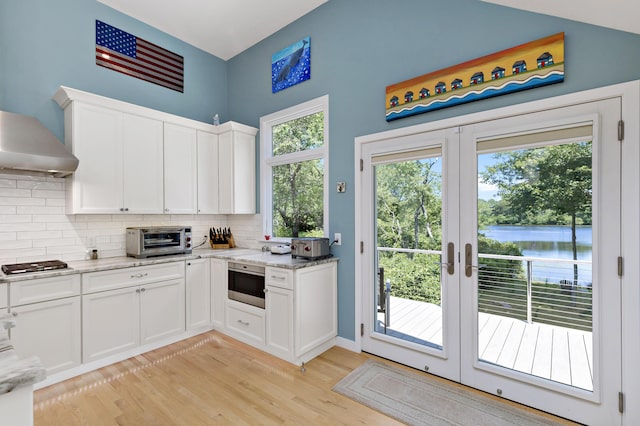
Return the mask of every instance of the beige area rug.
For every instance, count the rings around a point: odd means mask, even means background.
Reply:
[[[411,425],[485,425],[489,426],[510,425],[554,425],[558,423],[532,412],[495,401],[480,394],[442,383],[421,372],[411,372],[374,360],[370,360],[356,369],[334,386],[333,390],[398,420]]]

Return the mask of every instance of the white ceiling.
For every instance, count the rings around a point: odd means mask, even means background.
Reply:
[[[156,0],[97,0],[102,3],[214,55],[226,61],[245,50],[326,2],[326,0]]]
[[[111,7],[218,57],[227,60],[250,47],[329,0],[179,0],[97,0]],[[640,2],[634,0],[480,0],[496,4],[588,23],[640,34]]]
[[[523,0],[482,0],[482,1],[539,13],[587,23],[629,32],[640,34],[640,2],[635,0]]]

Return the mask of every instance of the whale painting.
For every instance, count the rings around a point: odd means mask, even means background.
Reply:
[[[272,55],[272,64],[271,68],[272,78],[272,93],[275,93],[302,82],[310,79],[310,37],[308,37]]]

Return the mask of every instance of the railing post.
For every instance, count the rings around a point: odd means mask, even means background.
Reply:
[[[532,261],[527,259],[527,296],[526,294],[527,300],[527,321],[530,325],[532,322],[532,274]]]

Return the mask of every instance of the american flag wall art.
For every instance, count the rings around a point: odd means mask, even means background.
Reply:
[[[184,93],[184,61],[183,57],[96,19],[96,64],[119,72]]]

